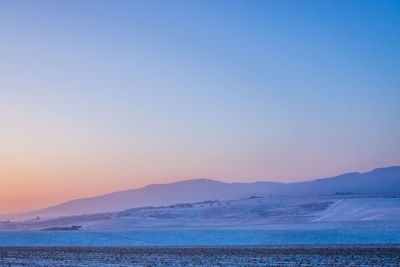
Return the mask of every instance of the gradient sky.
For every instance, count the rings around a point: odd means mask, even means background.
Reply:
[[[268,180],[287,182],[335,175],[351,171],[367,171],[374,168],[400,164],[400,1],[126,1],[0,1],[0,213],[34,209],[73,199],[157,183],[204,177],[225,181],[245,181]]]

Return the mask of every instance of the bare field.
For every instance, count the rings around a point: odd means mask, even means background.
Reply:
[[[6,266],[319,266],[336,266],[340,265],[355,266],[400,266],[400,245],[286,245],[284,246],[256,246],[252,247],[244,246],[191,247],[0,247],[0,266]]]

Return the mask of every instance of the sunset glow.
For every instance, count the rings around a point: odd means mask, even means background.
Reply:
[[[323,1],[290,1],[291,7],[284,1],[170,1],[122,1],[117,5],[110,1],[0,1],[0,213],[11,213],[42,208],[73,199],[87,197],[159,183],[198,178],[207,178],[229,182],[277,181],[282,182],[302,181],[356,171],[363,172],[379,167],[400,165],[400,4],[395,1],[361,1],[347,6],[345,1],[322,5]]]

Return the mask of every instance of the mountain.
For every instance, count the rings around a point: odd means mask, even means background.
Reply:
[[[165,184],[156,184],[137,189],[127,190],[89,198],[76,199],[59,205],[23,214],[24,217],[35,216],[47,217],[122,211],[131,208],[149,206],[163,206],[181,203],[190,203],[211,200],[228,200],[246,198],[253,196],[301,196],[339,194],[346,193],[369,194],[400,194],[400,166],[380,168],[364,173],[348,173],[333,177],[317,179],[312,181],[291,183],[265,182],[245,183],[227,183],[204,179],[189,180]]]

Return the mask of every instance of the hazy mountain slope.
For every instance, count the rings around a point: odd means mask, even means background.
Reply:
[[[341,175],[335,177],[318,179],[313,181],[288,184],[283,190],[282,193],[287,194],[333,194],[338,192],[369,193],[400,193],[400,167],[396,166],[397,167],[379,168],[370,172],[362,173],[349,173]]]
[[[261,188],[259,183],[233,183],[229,184],[206,179],[197,179],[165,184],[150,185],[143,188],[117,192],[97,197],[73,200],[60,205],[37,211],[41,214],[76,214],[118,211],[130,208],[148,206],[153,206],[168,205],[187,202],[196,202],[215,199],[224,200],[242,198],[254,194],[262,194],[274,188],[282,186],[282,184],[270,182],[263,182]]]
[[[400,167],[379,168],[367,173],[349,173],[330,178],[318,179],[313,181],[292,183],[287,184],[272,182],[240,183],[226,183],[205,179],[189,180],[167,184],[155,185],[150,185],[142,188],[123,191],[90,198],[72,200],[63,204],[28,213],[24,216],[50,216],[84,214],[107,212],[114,212],[136,207],[169,205],[179,203],[187,203],[218,199],[219,200],[227,200],[245,198],[252,196],[277,196],[281,195],[296,196],[321,195],[325,194],[348,193],[400,193]]]

